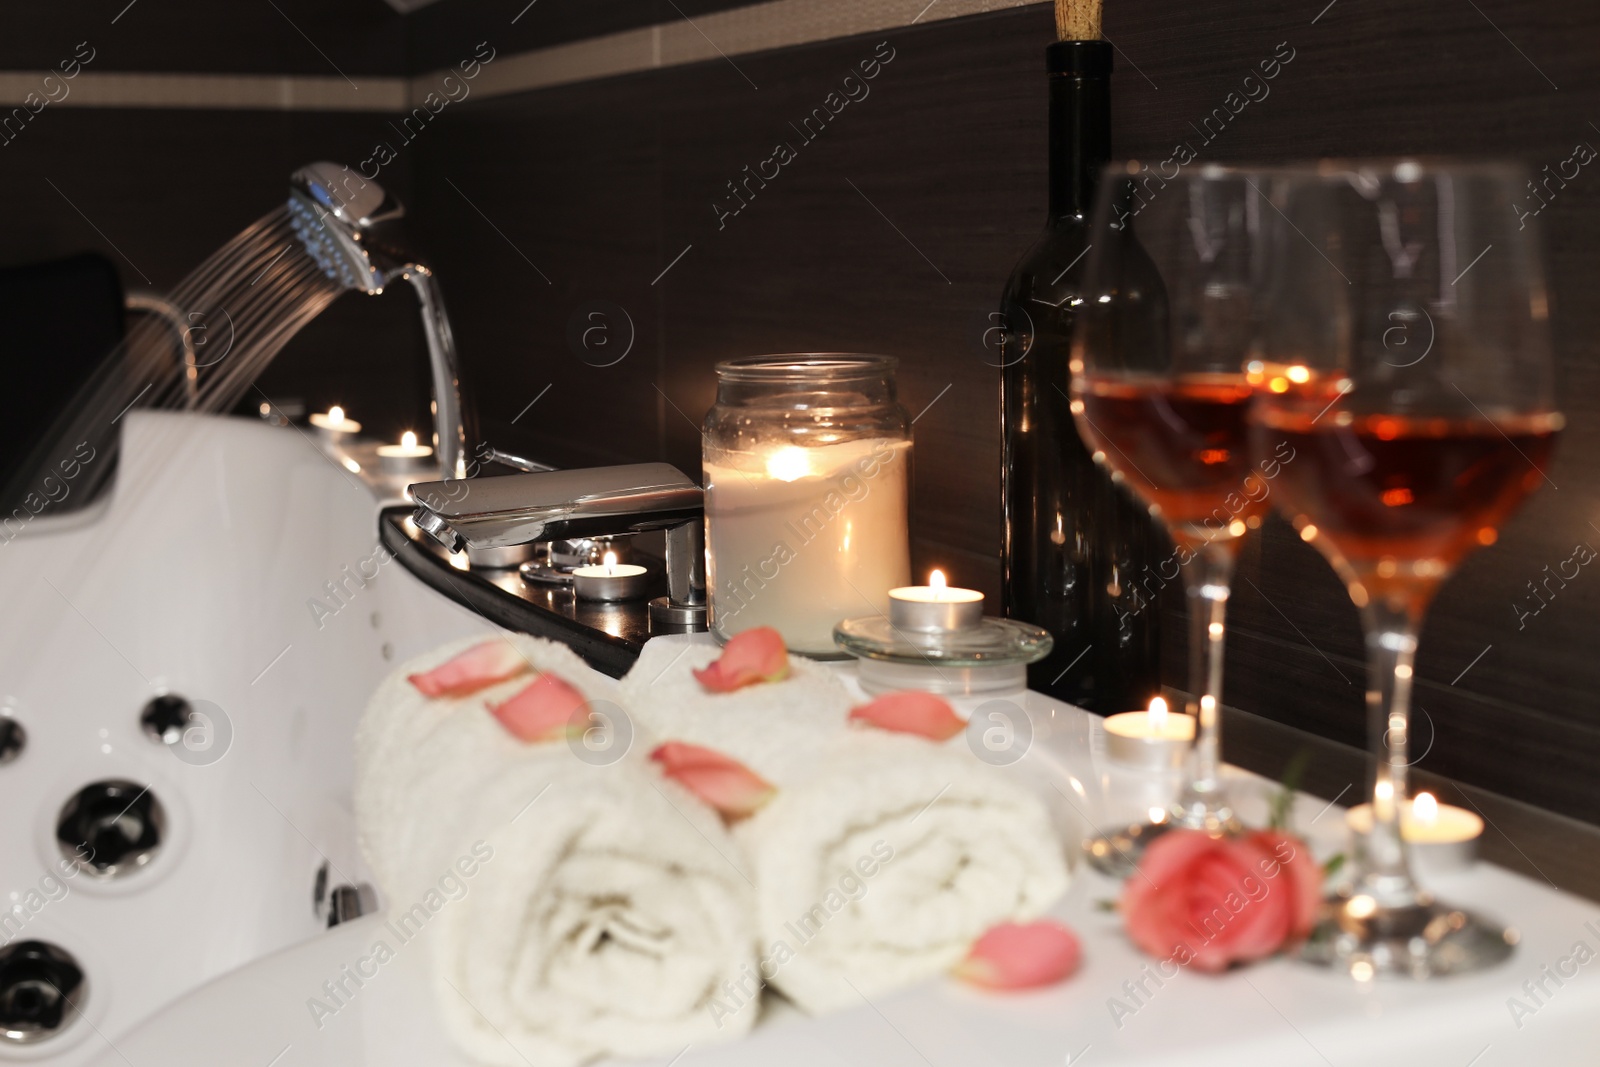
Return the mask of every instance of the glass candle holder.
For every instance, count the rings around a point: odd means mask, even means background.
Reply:
[[[842,617],[888,612],[890,589],[910,585],[907,509],[911,439],[909,415],[896,399],[893,357],[824,353],[755,357],[718,364],[718,399],[705,420],[704,449],[710,630],[720,641],[753,627],[773,626],[791,651],[818,658],[838,658],[845,654],[834,643],[833,628]]]

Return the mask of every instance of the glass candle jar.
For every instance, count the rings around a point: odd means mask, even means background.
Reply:
[[[907,515],[911,419],[895,397],[895,359],[883,356],[823,353],[755,357],[718,364],[718,399],[706,418],[704,440],[710,629],[721,640],[758,625],[776,628],[791,651],[819,658],[840,658],[832,630],[841,618],[888,611],[890,588],[910,585]]]

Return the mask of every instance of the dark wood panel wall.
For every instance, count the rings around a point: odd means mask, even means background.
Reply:
[[[452,112],[419,154],[414,179],[489,438],[562,464],[662,458],[693,471],[699,459],[697,426],[713,396],[712,364],[729,356],[809,349],[875,350],[902,357],[901,393],[916,421],[915,549],[919,568],[943,564],[970,586],[997,591],[997,373],[982,361],[979,337],[1011,265],[1036,233],[1044,210],[1045,98],[1040,54],[1052,31],[1048,6],[1033,7],[487,101]],[[1600,9],[1582,0],[1394,5],[1375,0],[1228,0],[1207,6],[1136,0],[1108,5],[1105,28],[1117,46],[1116,132],[1119,152],[1164,159],[1183,140],[1216,161],[1407,153],[1502,155],[1553,168],[1581,143],[1600,146]],[[1600,546],[1600,307],[1590,295],[1600,268],[1600,171],[1585,170],[1558,190],[1537,219],[1547,238],[1568,427],[1551,479],[1492,548],[1471,559],[1442,595],[1424,631],[1417,698],[1419,766],[1600,823],[1600,737],[1599,576],[1553,582],[1537,615],[1529,592],[1582,542]],[[1362,650],[1355,611],[1324,562],[1277,522],[1247,548],[1234,599],[1227,699],[1248,711],[1341,741],[1364,743]],[[1287,51],[1294,58],[1218,132],[1196,130],[1265,59]],[[852,71],[885,48],[892,57],[820,131],[799,128]],[[572,323],[605,302],[608,349],[574,346]],[[1169,679],[1182,685],[1181,597],[1167,601]],[[780,143],[794,150],[775,178],[749,180]],[[444,2],[428,17],[445,23],[482,12]]]
[[[0,71],[48,71],[73,55],[79,43],[87,41],[95,53],[88,69],[130,72],[185,72],[369,76],[401,73],[406,60],[406,24],[383,0],[274,0],[270,3],[216,4],[200,0],[74,0],[67,2],[7,5],[0,15]]]

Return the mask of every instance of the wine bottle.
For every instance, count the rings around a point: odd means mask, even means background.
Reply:
[[[1056,640],[1051,656],[1030,668],[1030,687],[1102,713],[1142,707],[1159,691],[1159,608],[1152,600],[1164,539],[1143,506],[1096,464],[1076,431],[1070,408],[1069,352],[1089,240],[1089,219],[1100,172],[1109,160],[1111,45],[1100,39],[1062,39],[1047,47],[1049,91],[1049,215],[1044,233],[1014,268],[1003,295],[1000,324],[1003,467],[1002,601],[1005,615],[1045,627]],[[1129,259],[1143,261],[1148,291],[1165,294],[1155,265],[1137,248]],[[1093,4],[1091,23],[1078,26],[1077,35],[1099,37],[1098,4]],[[1066,7],[1082,13],[1085,4],[1057,0],[1063,38],[1074,31],[1061,16]],[[1099,235],[1100,239],[1134,241],[1130,226]],[[1164,314],[1163,294],[1151,314]]]

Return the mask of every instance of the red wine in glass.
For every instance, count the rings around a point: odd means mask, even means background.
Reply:
[[[1253,388],[1243,374],[1200,373],[1169,377],[1090,377],[1081,391],[1082,423],[1104,458],[1168,525],[1175,539],[1194,542],[1233,541],[1258,524],[1267,507],[1267,483],[1251,464],[1247,420]]]
[[[1555,413],[1425,416],[1331,412],[1322,416],[1265,405],[1257,420],[1258,447],[1286,444],[1293,457],[1283,465],[1278,485],[1297,517],[1302,537],[1314,543],[1323,537],[1370,595],[1401,602],[1426,593],[1476,547],[1495,543],[1499,526],[1542,481],[1563,419]]]

